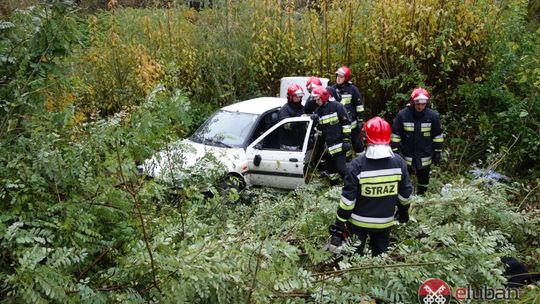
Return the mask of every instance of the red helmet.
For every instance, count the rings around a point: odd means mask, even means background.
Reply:
[[[318,86],[322,86],[322,83],[318,77],[312,76],[310,77],[309,77],[306,83],[306,87],[309,92],[311,92],[312,91],[314,87]]]
[[[367,121],[364,125],[364,128],[367,144],[389,144],[391,139],[391,128],[388,122],[381,118],[377,116]]]
[[[287,100],[292,102],[294,94],[299,96],[302,97],[304,93],[302,87],[299,85],[297,84],[293,84],[289,86],[287,92]]]
[[[415,89],[412,91],[410,98],[413,103],[428,103],[429,99],[430,99],[430,95],[428,91],[425,89],[420,87]]]
[[[345,79],[345,81],[350,81],[351,71],[347,66],[343,66],[336,70],[335,74],[341,76],[343,76]]]
[[[319,97],[323,102],[324,103],[326,103],[330,98],[330,94],[326,87],[318,86],[313,88],[312,97],[316,98],[315,99]]]

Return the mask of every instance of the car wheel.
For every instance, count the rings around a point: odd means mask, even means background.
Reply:
[[[240,177],[232,174],[228,174],[228,175],[219,181],[218,185],[218,189],[222,198],[227,201],[237,202],[240,198],[238,194],[246,187],[244,180]]]

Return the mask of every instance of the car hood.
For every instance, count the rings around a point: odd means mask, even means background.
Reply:
[[[247,163],[245,151],[241,148],[225,148],[201,144],[187,139],[170,144],[166,149],[159,152],[149,159],[145,160],[143,165],[139,168],[139,172],[150,177],[161,179],[181,179],[197,173],[204,174],[211,174],[216,171],[225,172],[235,171],[241,173],[247,169]]]

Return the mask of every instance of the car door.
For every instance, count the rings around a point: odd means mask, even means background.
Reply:
[[[292,189],[305,184],[305,179],[304,168],[307,164],[305,159],[310,135],[313,131],[313,121],[308,117],[304,116],[302,117],[288,118],[279,122],[264,133],[251,144],[247,147],[246,152],[251,183],[255,185],[267,186]]]

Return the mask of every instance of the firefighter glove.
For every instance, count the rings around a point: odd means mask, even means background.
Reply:
[[[441,153],[439,152],[435,152],[433,156],[433,163],[435,164],[439,164],[441,159]]]
[[[396,215],[397,220],[401,223],[407,223],[409,220],[409,205],[403,206],[405,205],[398,204],[398,210]]]
[[[329,231],[331,236],[331,242],[330,240],[331,245],[338,247],[341,246],[345,237],[346,228],[345,224],[344,224],[340,222],[332,225],[329,227]]]
[[[318,122],[319,118],[320,117],[316,114],[310,114],[309,116],[311,119],[312,120],[315,122]]]
[[[290,123],[286,123],[284,126],[285,129],[288,130],[292,130],[292,124]]]
[[[344,141],[342,147],[343,151],[346,152],[350,150],[351,149],[351,145],[348,141]]]

